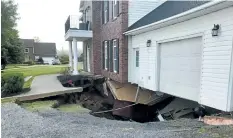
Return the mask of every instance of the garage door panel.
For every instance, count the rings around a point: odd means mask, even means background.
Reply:
[[[198,38],[194,38],[176,41],[165,43],[160,44],[160,91],[173,95],[185,98],[196,101],[198,101],[198,98],[200,90],[200,81],[201,59],[201,37],[196,37]]]

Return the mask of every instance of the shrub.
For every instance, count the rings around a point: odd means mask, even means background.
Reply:
[[[69,56],[67,55],[61,55],[60,57],[59,55],[59,59],[61,63],[62,64],[68,64],[69,62]]]
[[[4,97],[14,95],[19,93],[22,92],[23,87],[24,83],[24,78],[22,73],[12,73],[10,74],[2,74],[1,79],[1,91],[2,97]]]
[[[29,61],[23,62],[23,64],[31,65],[35,65],[35,62],[31,60]]]
[[[40,64],[44,64],[44,61],[42,57],[38,57],[40,58],[36,61],[39,62]]]

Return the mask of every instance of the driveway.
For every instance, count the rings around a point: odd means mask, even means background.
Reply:
[[[78,138],[76,137],[85,138],[92,137],[103,138],[101,137],[107,138],[111,137],[112,138],[120,137],[135,138],[133,137],[140,138],[149,137],[178,138],[183,137],[187,138],[212,137],[229,137],[233,135],[233,127],[231,126],[216,127],[212,126],[206,126],[199,122],[195,120],[190,120],[186,119],[174,121],[161,122],[141,123],[132,122],[124,121],[108,120],[104,118],[100,118],[92,116],[87,113],[69,113],[63,112],[53,109],[41,112],[31,112],[26,110],[15,104],[2,104],[2,138],[22,137],[35,138],[39,137],[44,138],[52,137],[61,138]]]

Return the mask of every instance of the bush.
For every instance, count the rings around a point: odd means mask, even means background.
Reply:
[[[36,61],[39,62],[40,64],[44,64],[44,61],[42,57],[38,57],[40,58]]]
[[[22,73],[12,73],[10,74],[2,74],[1,79],[1,91],[2,97],[11,96],[19,93],[22,92],[24,83],[24,77]]]
[[[62,62],[60,63],[62,64],[69,64],[69,61],[64,61]]]
[[[35,65],[35,62],[31,60],[29,61],[23,62],[23,64],[31,65]]]
[[[62,64],[69,64],[69,56],[67,55],[61,55],[60,57],[59,55],[59,59],[61,63]]]

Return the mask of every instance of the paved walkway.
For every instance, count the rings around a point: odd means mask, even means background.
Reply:
[[[73,87],[71,88],[63,87],[59,80],[57,78],[58,74],[55,74],[51,75],[46,75],[36,76],[33,81],[31,85],[31,90],[28,92],[24,94],[18,95],[20,96],[14,96],[17,97],[20,101],[29,100],[33,100],[35,99],[48,97],[52,96],[59,95],[67,93],[82,92],[83,90],[83,88],[81,87]]]

